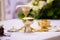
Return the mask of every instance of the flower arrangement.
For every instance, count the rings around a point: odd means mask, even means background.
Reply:
[[[31,2],[26,5],[30,5],[33,6],[31,10],[30,11],[28,16],[34,17],[36,19],[60,19],[60,15],[59,17],[60,13],[60,1],[58,0],[32,0]],[[19,12],[18,15],[19,19],[20,18],[24,17],[23,13],[21,12]]]

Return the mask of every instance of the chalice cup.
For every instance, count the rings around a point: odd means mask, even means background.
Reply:
[[[32,31],[30,26],[33,22],[34,18],[32,17],[28,17],[29,12],[32,7],[33,6],[26,5],[22,5],[20,6],[23,12],[23,13],[25,16],[26,17],[22,18],[23,24],[24,22],[24,26],[23,29],[24,27],[24,32],[31,32]]]
[[[32,7],[28,6],[25,5],[21,7],[24,15],[26,16],[24,17],[27,17],[31,8]]]
[[[25,25],[24,24],[25,28],[24,32],[32,32],[30,25],[33,23],[34,18],[30,17],[28,17],[29,12],[31,8],[31,6],[24,6],[23,5],[22,10],[25,16],[22,20]]]

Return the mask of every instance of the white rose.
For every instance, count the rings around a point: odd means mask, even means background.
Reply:
[[[55,0],[47,0],[47,3],[50,3],[51,2]]]
[[[48,4],[44,1],[40,1],[39,4],[39,8],[41,9],[44,5]]]
[[[36,11],[40,8],[37,6],[33,6],[32,10],[33,9],[35,11]]]

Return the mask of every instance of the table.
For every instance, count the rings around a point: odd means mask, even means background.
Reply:
[[[13,20],[1,21],[0,20],[0,25],[3,24],[4,25],[5,33],[7,33],[7,34],[12,36],[8,37],[0,37],[1,40],[51,40],[49,39],[53,40],[57,39],[55,40],[60,40],[60,32],[38,32],[30,33],[18,32],[6,32],[8,31],[5,31],[9,29],[13,26],[18,29],[19,28],[23,26],[24,25],[22,21],[23,20],[17,19],[11,19]],[[52,27],[53,26],[58,25],[56,26],[60,26],[59,23],[60,25],[60,20],[50,20],[51,22]],[[35,20],[34,21],[34,22],[31,26],[34,28],[38,28],[38,23],[37,22],[39,21]]]
[[[60,33],[59,32],[42,32],[40,33],[40,32],[34,32],[35,33],[11,32],[11,33],[9,33],[11,35],[10,37],[0,37],[0,39],[2,39],[2,40],[46,40],[47,39],[54,39],[57,38],[57,40],[60,40]],[[59,36],[59,37],[58,36]],[[58,38],[57,38],[58,37]]]
[[[10,20],[0,21],[0,25],[3,24],[5,29],[7,30],[13,27],[14,25],[14,28],[19,29],[17,28],[23,27],[24,24],[23,23],[21,19],[14,19]],[[52,23],[51,24],[53,31],[59,29],[60,29],[60,24],[60,20],[48,20]],[[31,26],[31,27],[38,29],[39,25],[38,27],[38,21],[40,20],[34,20],[34,22]],[[59,26],[58,28],[54,28],[54,26]],[[52,32],[52,31],[51,30],[51,32]]]

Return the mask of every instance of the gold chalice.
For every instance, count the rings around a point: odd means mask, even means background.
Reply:
[[[15,8],[19,8],[19,6],[22,10],[26,18],[28,16],[29,12],[32,7],[33,6],[27,5],[19,5]]]
[[[33,23],[34,18],[30,17],[28,17],[29,12],[32,7],[33,6],[25,5],[21,5],[16,7],[21,7],[22,10],[25,16],[26,17],[22,18],[23,23],[25,24],[24,27],[23,27],[19,29],[22,30],[24,28],[24,32],[32,32],[33,28],[29,26]]]

